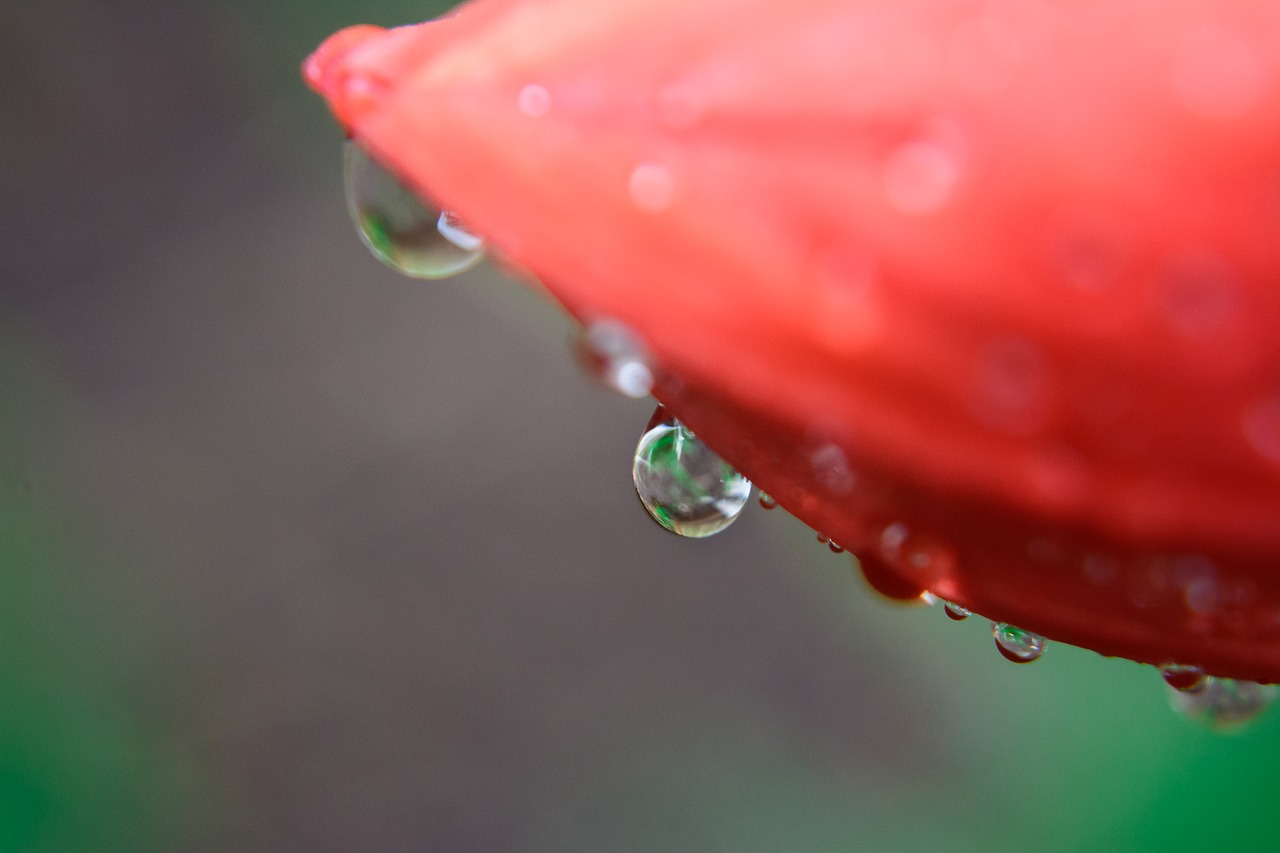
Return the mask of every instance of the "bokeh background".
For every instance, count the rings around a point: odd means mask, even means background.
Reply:
[[[298,78],[298,63],[326,34],[352,22],[409,23],[440,12],[431,2],[55,1],[0,6],[0,851],[875,851],[1274,850],[1280,712],[1231,737],[1203,732],[1173,714],[1155,671],[1056,645],[1033,667],[1005,664],[978,619],[954,625],[935,608],[902,609],[874,598],[850,567],[783,512],[751,508],[729,532],[704,542],[679,541],[647,521],[629,486],[629,453],[651,411],[590,386],[566,355],[567,322],[548,305],[486,267],[449,283],[408,282],[373,261],[354,236],[342,202],[339,131]]]

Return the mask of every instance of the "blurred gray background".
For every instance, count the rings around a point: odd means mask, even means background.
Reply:
[[[682,541],[650,524],[629,486],[630,455],[652,406],[611,396],[580,377],[566,351],[569,324],[552,308],[486,266],[445,284],[406,281],[377,263],[360,246],[343,208],[339,130],[298,78],[298,63],[326,34],[352,22],[407,23],[438,13],[430,3],[62,2],[0,5],[0,157],[5,165],[0,236],[0,850],[136,850],[730,851],[1264,848],[1270,839],[1276,719],[1226,740],[1195,730],[1169,712],[1154,671],[1056,646],[1031,668],[1003,664],[978,619],[954,626],[938,612],[876,601],[851,568],[784,513],[751,507],[733,528],[708,541]]]

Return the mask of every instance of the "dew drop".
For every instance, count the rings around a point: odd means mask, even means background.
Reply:
[[[766,510],[771,510],[777,507],[777,501],[766,493],[760,492],[759,495],[758,500],[761,507]]]
[[[943,601],[945,615],[955,621],[962,621],[966,619],[971,615],[971,611],[959,605],[949,601]]]
[[[1253,721],[1269,706],[1276,697],[1278,690],[1277,685],[1264,685],[1254,682],[1226,678],[1208,677],[1200,691],[1188,692],[1170,689],[1171,703],[1176,710],[1189,720],[1219,732],[1238,729]]]
[[[1207,686],[1209,679],[1202,668],[1194,665],[1174,664],[1165,664],[1160,667],[1161,675],[1167,685],[1177,691],[1187,693],[1199,692]]]
[[[681,536],[696,538],[706,537],[721,531],[737,518],[750,496],[751,483],[705,445],[683,424],[659,406],[639,442],[635,453],[633,475],[636,491],[649,514],[659,525]]]
[[[826,490],[835,495],[845,495],[851,493],[856,483],[856,476],[850,467],[844,451],[836,444],[823,444],[812,453],[810,460],[814,470],[815,477]]]
[[[625,396],[638,399],[648,396],[654,384],[654,376],[649,352],[643,341],[626,325],[616,320],[605,319],[592,322],[584,327],[576,343],[576,353],[580,362],[590,375],[607,387]]]
[[[1041,658],[1046,645],[1045,638],[1035,633],[1014,627],[1006,623],[994,623],[992,629],[997,648],[1006,659],[1016,663],[1029,663]]]
[[[834,541],[828,541],[828,547],[830,551],[837,554],[842,553],[846,550],[845,548]]]
[[[526,116],[530,118],[541,118],[549,112],[552,106],[552,98],[549,92],[544,86],[537,84],[527,84],[521,90],[517,99],[518,109]]]
[[[478,264],[484,256],[484,240],[467,229],[452,213],[432,209],[396,178],[375,162],[358,144],[348,141],[344,151],[344,176],[348,209],[363,242],[379,260],[402,273],[415,278],[432,279],[445,278],[462,272]]]
[[[675,192],[675,180],[669,169],[659,164],[651,163],[642,163],[635,168],[630,176],[628,188],[632,200],[636,207],[648,212],[661,212],[671,205]]]
[[[882,171],[883,188],[890,204],[903,213],[915,215],[933,213],[947,204],[959,177],[960,169],[957,159],[947,148],[930,140],[914,140],[905,143],[893,151],[885,161]]]

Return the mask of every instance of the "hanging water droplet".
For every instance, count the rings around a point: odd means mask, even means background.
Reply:
[[[348,209],[363,242],[380,261],[411,277],[429,279],[445,278],[462,272],[476,265],[484,256],[484,240],[466,228],[451,212],[434,210],[377,163],[355,142],[347,141],[344,151],[344,176]]]
[[[992,629],[997,648],[1006,659],[1016,663],[1029,663],[1042,657],[1046,644],[1045,638],[1033,632],[1017,628],[1006,623],[994,623]]]
[[[605,319],[592,322],[584,327],[576,343],[577,358],[587,372],[607,387],[625,396],[638,399],[648,396],[654,384],[654,376],[649,353],[643,341],[626,325],[615,320]]]
[[[772,510],[778,505],[776,500],[767,494],[760,491],[758,500],[761,507],[766,510]]]
[[[830,551],[837,554],[845,552],[845,548],[834,541],[828,541],[828,547]]]
[[[652,518],[663,527],[682,536],[700,538],[719,532],[735,520],[750,497],[751,483],[698,439],[689,429],[659,406],[638,443],[633,464],[633,477],[637,493]]]
[[[1176,710],[1188,719],[1216,731],[1226,731],[1240,728],[1256,719],[1271,703],[1276,697],[1278,690],[1277,685],[1264,685],[1254,682],[1226,678],[1208,677],[1202,689],[1191,693],[1170,689],[1171,703]]]
[[[1160,667],[1161,674],[1166,684],[1175,690],[1182,692],[1197,692],[1201,690],[1207,685],[1208,677],[1202,668],[1194,665],[1166,664]]]
[[[817,541],[821,544],[828,544],[829,538],[824,534],[820,532],[816,534]]]
[[[951,619],[955,621],[962,621],[972,615],[969,610],[959,605],[949,601],[944,601],[944,613]]]

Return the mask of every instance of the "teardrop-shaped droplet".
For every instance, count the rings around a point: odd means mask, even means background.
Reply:
[[[773,510],[777,505],[777,501],[769,495],[761,491],[759,494],[758,500],[761,507],[766,510]]]
[[[968,618],[971,614],[971,611],[959,605],[949,601],[944,601],[944,613],[951,619],[955,621],[961,621]]]
[[[1278,690],[1277,685],[1264,685],[1254,682],[1225,678],[1209,677],[1201,690],[1189,692],[1170,689],[1171,703],[1175,709],[1189,720],[1217,731],[1226,731],[1239,728],[1253,721],[1275,700]]]
[[[1162,676],[1167,685],[1175,690],[1182,692],[1196,692],[1205,688],[1208,682],[1208,677],[1202,668],[1194,665],[1172,664],[1165,664],[1160,667]]]
[[[639,442],[635,453],[633,475],[636,491],[646,509],[654,520],[663,527],[682,536],[697,538],[705,537],[721,531],[736,519],[750,497],[751,483],[698,439],[689,429],[659,406]]]
[[[1033,632],[1017,628],[1006,623],[994,623],[993,634],[998,649],[1005,658],[1016,663],[1029,663],[1041,658],[1046,644],[1045,638]]]
[[[648,349],[636,333],[620,321],[605,319],[591,322],[583,328],[575,346],[578,359],[587,372],[607,387],[625,396],[638,399],[648,396],[652,389],[655,379]]]
[[[476,265],[484,256],[484,240],[464,226],[452,213],[433,209],[376,162],[355,142],[347,141],[344,151],[344,177],[348,209],[363,242],[379,260],[408,276],[426,279],[445,278],[462,272]]]

